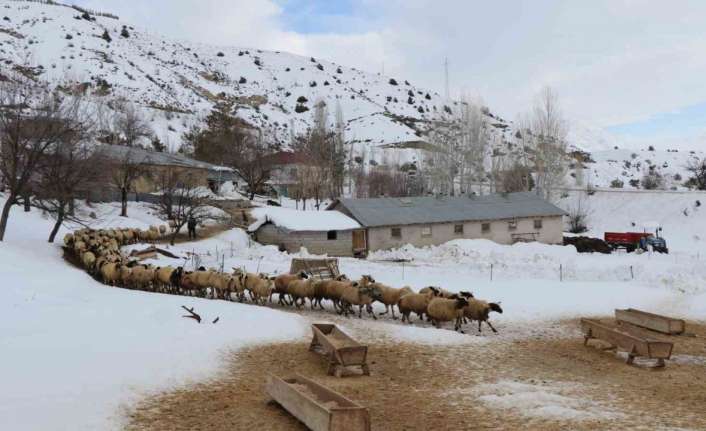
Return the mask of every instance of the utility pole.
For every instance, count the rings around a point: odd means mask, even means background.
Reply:
[[[450,98],[449,89],[449,81],[448,62],[448,58],[446,57],[444,62],[445,82],[445,96],[447,100]]]

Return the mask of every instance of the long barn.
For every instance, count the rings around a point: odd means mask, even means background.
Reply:
[[[503,244],[534,241],[551,244],[561,244],[563,240],[563,218],[566,212],[533,193],[524,192],[478,196],[442,197],[429,196],[425,197],[351,199],[340,199],[333,202],[327,209],[345,214],[359,223],[363,230],[353,236],[353,247],[370,251],[390,249],[410,244],[417,246],[439,245],[455,239],[487,239]]]

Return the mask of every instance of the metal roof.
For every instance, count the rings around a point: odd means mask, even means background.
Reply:
[[[327,209],[333,210],[340,206],[344,208],[364,227],[371,227],[452,222],[508,219],[547,216],[561,216],[567,213],[563,210],[531,192],[497,194],[480,196],[438,197],[431,196],[425,197],[382,198],[354,199],[340,199],[332,203]]]
[[[128,156],[131,163],[137,163],[167,166],[175,166],[204,169],[215,172],[214,176],[218,176],[217,172],[221,171],[224,176],[234,171],[230,168],[216,165],[209,163],[196,160],[177,154],[151,151],[140,148],[105,144],[100,146],[99,150],[102,155],[111,159],[122,159]]]

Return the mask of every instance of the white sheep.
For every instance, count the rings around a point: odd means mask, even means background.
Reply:
[[[402,296],[397,304],[399,310],[402,315],[402,320],[411,323],[410,319],[410,315],[413,311],[422,321],[427,312],[427,308],[431,300],[439,295],[438,289],[434,287],[421,289],[420,293],[410,293]],[[421,293],[423,291],[426,293]]]

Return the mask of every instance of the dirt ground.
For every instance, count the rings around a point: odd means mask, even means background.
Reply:
[[[308,340],[254,347],[229,354],[224,372],[210,381],[147,398],[126,413],[130,430],[306,430],[304,426],[276,404],[270,403],[263,389],[266,375],[270,373],[285,377],[298,372],[369,408],[373,430],[592,430],[617,429],[672,430],[677,429],[706,430],[706,326],[693,323],[687,325],[690,335],[672,337],[651,333],[650,337],[675,341],[674,358],[665,368],[655,369],[642,361],[633,366],[625,365],[625,357],[589,344],[585,348],[576,320],[541,324],[529,332],[519,325],[502,327],[501,333],[519,332],[530,335],[521,337],[484,335],[488,340],[459,345],[435,346],[397,342],[371,325],[355,329],[352,335],[369,346],[370,377],[357,376],[340,379],[326,375],[326,363],[322,356],[308,350]],[[530,414],[515,403],[523,399],[512,399],[508,405],[487,403],[479,398],[477,388],[503,381],[518,382],[539,387],[548,382],[560,382],[578,399],[591,401],[588,408],[612,413],[579,419],[554,415]]]

